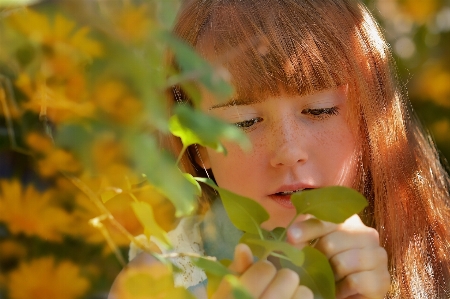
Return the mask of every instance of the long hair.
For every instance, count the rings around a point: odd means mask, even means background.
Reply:
[[[361,3],[349,0],[187,0],[183,5],[174,30],[175,34],[189,44],[214,65],[220,65],[228,70],[238,98],[264,98],[282,93],[293,95],[304,95],[330,88],[347,85],[350,124],[358,141],[359,162],[354,187],[366,196],[370,206],[360,215],[366,224],[376,228],[380,235],[380,241],[388,252],[392,286],[387,298],[450,298],[449,233],[449,197],[450,178],[440,163],[438,154],[429,136],[421,127],[399,84],[390,50],[372,16]],[[196,175],[201,175],[202,167],[196,167],[193,158],[184,157],[184,168]],[[179,142],[173,139],[172,146],[180,148]]]

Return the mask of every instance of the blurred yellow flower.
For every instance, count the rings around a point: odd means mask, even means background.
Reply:
[[[429,0],[425,1],[409,0],[403,0],[401,1],[396,1],[404,12],[415,21],[422,24],[434,17],[437,12],[441,6],[441,0]]]
[[[435,64],[430,66],[419,75],[415,82],[411,83],[411,92],[416,94],[425,99],[429,99],[439,106],[450,107],[450,72],[443,67],[441,62]]]
[[[64,172],[73,174],[81,172],[82,168],[81,164],[71,152],[59,148],[55,148],[51,140],[48,138],[36,132],[31,132],[26,136],[25,140],[28,146],[34,151],[40,155],[38,155],[37,164],[39,174],[44,177],[51,177],[56,175],[60,172]]]
[[[437,142],[439,142],[443,144],[449,144],[450,142],[450,120],[448,119],[442,119],[432,124],[431,129],[435,138]]]
[[[51,204],[53,194],[50,190],[40,194],[31,184],[24,189],[17,180],[10,181],[2,180],[0,182],[0,212],[0,222],[4,222],[12,234],[18,234],[22,233],[28,236],[37,236],[45,240],[52,241],[61,241],[63,232],[67,227],[71,220],[69,214],[62,209]]]
[[[47,15],[39,13],[30,9],[21,9],[10,15],[7,20],[9,25],[36,43],[48,46],[52,46],[65,51],[70,50],[75,51],[89,57],[96,57],[101,55],[103,51],[100,43],[87,37],[89,29],[85,27],[80,29],[76,29],[75,22],[67,19],[60,14],[56,14],[52,23]]]
[[[89,281],[80,274],[80,268],[75,264],[69,261],[63,261],[57,264],[51,256],[34,260],[28,263],[23,263],[7,277],[9,295],[11,299],[62,299],[72,299],[79,298],[86,293],[89,288]]]
[[[27,96],[27,100],[21,107],[47,116],[55,123],[60,123],[74,118],[91,116],[95,110],[94,104],[88,101],[87,91],[85,87],[85,79],[78,69],[77,71],[66,71],[69,73],[66,78],[59,74],[55,74],[55,78],[46,79],[42,79],[43,75],[37,77],[33,79],[26,73],[20,74],[14,84]],[[47,85],[46,81],[53,82]],[[53,70],[55,73],[57,70]]]
[[[1,251],[0,260],[0,266],[3,264],[8,263],[12,263],[16,262],[21,259],[26,255],[27,251],[24,245],[21,244],[15,241],[10,239],[7,239],[1,242],[0,243],[0,253]]]
[[[146,36],[148,36],[152,25],[151,21],[154,19],[149,16],[149,8],[147,4],[143,4],[139,6],[127,5],[119,11],[118,15],[113,18],[116,20],[116,25],[122,37],[127,40],[136,42],[143,41]]]
[[[134,201],[141,201],[149,203],[153,208],[156,221],[160,227],[167,231],[174,227],[175,219],[175,209],[172,203],[155,190],[154,188],[148,185],[132,190],[119,188],[103,183],[101,187],[96,193],[100,194],[108,189],[119,189],[123,193],[116,194],[105,203],[105,207],[111,212],[117,222],[121,224],[131,235],[138,235],[143,233],[143,227],[137,218],[131,206]],[[74,211],[73,216],[73,220],[77,225],[72,226],[72,235],[82,237],[86,242],[95,243],[104,243],[105,239],[98,229],[91,226],[88,222],[94,218],[100,216],[101,211],[92,203],[90,199],[83,195],[79,195],[76,199],[77,206]],[[127,237],[107,220],[104,220],[103,223],[110,235],[112,239],[117,246],[128,246],[130,241]]]
[[[143,108],[142,104],[136,96],[132,92],[129,87],[122,81],[112,79],[97,84],[93,94],[93,99],[99,109],[101,110],[114,121],[120,123],[125,124],[137,119],[141,113]]]
[[[37,164],[40,175],[44,177],[49,177],[54,176],[60,172],[73,173],[71,174],[77,173],[81,171],[82,167],[79,161],[75,158],[73,154],[65,150],[61,149],[56,149],[51,152],[47,154],[44,158],[39,160]]]

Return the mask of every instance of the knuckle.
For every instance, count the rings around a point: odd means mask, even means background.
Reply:
[[[343,273],[345,273],[348,265],[347,264],[345,260],[337,257],[334,257],[330,259],[330,262],[335,273],[336,278],[338,278],[342,277]]]
[[[359,276],[357,275],[350,275],[348,276],[347,276],[345,280],[346,280],[346,284],[348,289],[351,290],[358,290],[359,284],[360,286],[359,280]]]
[[[336,247],[336,245],[332,242],[331,238],[323,237],[325,238],[321,238],[318,242],[320,243],[320,247],[325,254],[327,255],[334,252]]]
[[[280,270],[279,269],[278,273],[281,277],[282,275],[283,280],[293,284],[298,284],[299,282],[299,277],[297,273],[290,269],[284,268]]]
[[[267,261],[260,261],[256,263],[255,262],[254,266],[257,270],[262,272],[263,273],[273,273],[273,275],[276,271],[276,270],[275,266],[271,263]]]

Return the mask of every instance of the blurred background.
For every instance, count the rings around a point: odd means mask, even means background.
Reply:
[[[0,8],[0,299],[46,299],[105,298],[112,282],[125,262],[130,239],[120,232],[120,226],[135,236],[143,232],[143,227],[130,206],[131,201],[144,201],[156,209],[155,219],[163,229],[168,230],[173,226],[174,206],[151,186],[142,187],[144,179],[136,171],[137,162],[130,156],[124,136],[135,130],[142,111],[153,116],[154,122],[145,124],[150,134],[161,126],[158,120],[165,108],[159,106],[169,70],[164,70],[162,57],[167,45],[161,44],[161,36],[168,35],[180,1],[176,0],[52,1],[0,0],[0,4],[34,2],[31,10],[26,10],[21,6]],[[378,19],[395,56],[400,79],[417,114],[435,140],[444,165],[450,160],[450,0],[365,0],[366,4]],[[140,151],[161,159],[148,143],[140,142]],[[109,212],[99,209],[95,203],[96,197],[104,202]],[[140,101],[142,97],[155,100],[147,105]],[[55,126],[66,124],[54,137]],[[117,222],[104,221],[111,215]]]
[[[407,92],[417,114],[431,134],[439,149],[443,161],[450,161],[450,0],[429,0],[425,1],[405,0],[366,0],[365,3],[378,19],[385,31],[385,35],[395,56],[401,81]]]

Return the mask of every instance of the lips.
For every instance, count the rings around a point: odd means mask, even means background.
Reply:
[[[276,190],[276,192],[268,196],[272,199],[272,200],[284,207],[287,208],[291,209],[295,208],[291,201],[291,196],[295,193],[300,192],[306,190],[315,189],[311,186],[302,184],[300,185],[289,185],[283,186]]]

